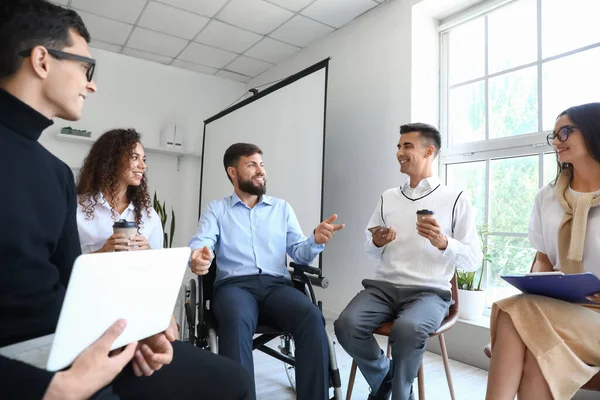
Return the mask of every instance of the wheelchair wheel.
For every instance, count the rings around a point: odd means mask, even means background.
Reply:
[[[286,334],[281,336],[281,344],[278,349],[284,354],[293,358],[295,357],[295,344],[293,339],[291,335]],[[289,381],[290,385],[295,392],[296,388],[295,366],[284,363],[285,371]]]
[[[196,318],[196,309],[197,299],[196,280],[192,278],[189,282],[189,295],[186,289],[186,299],[185,306],[186,316],[188,328],[188,342],[193,345],[195,345],[195,341],[196,335],[195,336]]]
[[[182,295],[180,301],[181,305],[180,307],[179,324],[180,322],[179,331],[180,336],[179,340],[186,342],[188,342],[189,333],[189,329],[188,327],[186,309],[185,305],[187,300],[187,296],[189,292],[187,285],[182,285]]]
[[[210,351],[215,354],[218,354],[218,344],[217,335],[215,329],[211,329],[209,330],[208,341],[208,346]]]

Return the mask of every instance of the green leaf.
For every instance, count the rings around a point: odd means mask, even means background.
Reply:
[[[169,247],[172,247],[173,240],[174,236],[175,226],[175,214],[173,208],[172,209],[171,219],[170,234],[170,238]]]

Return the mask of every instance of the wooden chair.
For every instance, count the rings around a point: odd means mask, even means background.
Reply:
[[[455,400],[455,398],[448,357],[444,336],[444,333],[453,327],[458,319],[459,304],[458,303],[458,289],[455,275],[451,280],[452,294],[452,298],[455,302],[450,306],[448,316],[442,322],[439,328],[428,336],[431,338],[437,336],[439,337],[441,351],[451,399]],[[357,370],[357,364],[353,359],[349,379],[346,400],[350,400],[351,398]],[[425,389],[423,364],[422,362],[418,372],[418,386],[419,400],[425,400]],[[390,337],[393,321],[389,321],[382,325],[373,332],[375,334]],[[387,357],[391,359],[391,347],[388,339],[387,352]]]
[[[581,388],[583,389],[593,391],[600,391],[600,373],[598,373],[589,381]],[[488,358],[491,358],[492,354],[492,352],[491,343],[490,343],[484,347],[484,352]],[[532,273],[536,258],[534,256],[534,258],[530,271]]]

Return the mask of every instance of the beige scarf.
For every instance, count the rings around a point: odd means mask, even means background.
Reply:
[[[600,205],[600,195],[595,195],[586,193],[577,195],[573,194],[569,188],[572,177],[572,173],[569,168],[565,168],[562,172],[556,184],[555,191],[558,200],[564,211],[564,215],[558,230],[558,241],[559,259],[562,272],[567,274],[572,273],[579,273],[583,272],[583,250],[585,239],[587,225],[588,215],[590,208]]]

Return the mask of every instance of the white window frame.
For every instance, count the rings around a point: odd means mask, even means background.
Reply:
[[[452,164],[485,161],[486,165],[485,200],[485,210],[484,221],[489,224],[490,200],[490,164],[492,160],[525,156],[538,156],[539,163],[538,172],[538,187],[543,186],[544,160],[544,154],[554,151],[546,142],[546,137],[551,131],[543,131],[543,118],[549,118],[543,115],[542,76],[542,67],[545,63],[589,50],[600,46],[600,42],[575,49],[554,56],[543,58],[542,54],[541,9],[543,0],[537,0],[537,57],[535,61],[499,72],[492,74],[488,74],[488,21],[487,14],[494,10],[520,0],[489,0],[441,21],[438,30],[440,41],[440,116],[439,126],[443,144],[438,161],[439,170],[442,181],[446,182],[446,167]],[[538,132],[494,139],[489,139],[489,80],[495,77],[537,65]],[[447,33],[453,28],[482,16],[484,17],[485,54],[484,76],[450,86],[448,81],[449,63],[449,43]],[[483,80],[485,84],[485,140],[473,142],[450,145],[449,128],[449,94],[450,88],[458,87]],[[527,237],[527,233],[499,232],[492,231],[489,236]],[[486,287],[488,278],[487,273],[483,283]],[[485,267],[489,274],[490,269]]]

